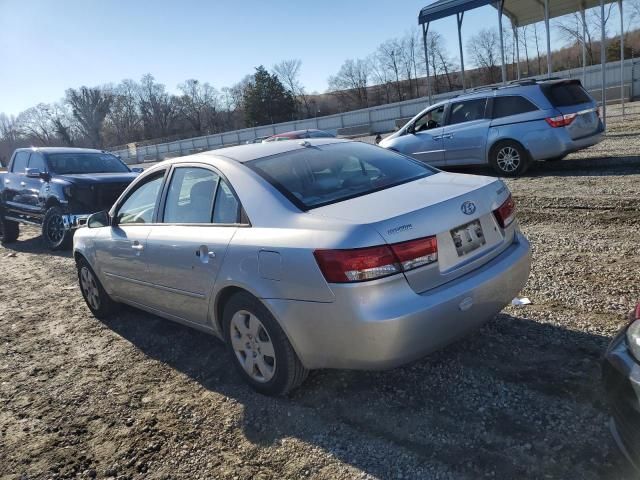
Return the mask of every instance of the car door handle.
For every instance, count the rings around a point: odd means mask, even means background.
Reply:
[[[446,134],[448,135],[443,135],[442,138],[445,139],[449,139],[453,138],[454,135],[452,134]]]
[[[26,186],[26,183],[23,181],[21,181],[20,184],[20,186],[24,186],[22,187]]]
[[[10,179],[5,179],[4,183],[5,181],[5,185],[6,184],[10,183]]]
[[[198,257],[207,257],[212,259],[216,257],[216,253],[213,251],[208,251],[205,253],[199,249],[195,251],[195,255]]]
[[[143,245],[136,241],[131,246],[131,248],[138,251],[142,251],[144,249],[144,245]]]
[[[440,140],[444,137],[441,135],[437,136],[434,136],[432,137],[434,141]]]

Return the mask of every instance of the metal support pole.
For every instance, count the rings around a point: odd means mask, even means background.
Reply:
[[[432,103],[432,95],[430,79],[430,71],[428,54],[427,45],[427,36],[429,27],[429,23],[425,23],[427,24],[422,24],[423,36],[423,42],[425,58],[426,68],[426,78],[427,86],[428,102],[430,106]]]
[[[547,50],[547,77],[551,77],[552,71],[551,48],[550,36],[549,13],[549,0],[544,0],[544,15],[546,36]]]
[[[505,84],[507,80],[507,75],[505,59],[504,44],[502,22],[503,10],[504,4],[504,0],[499,0],[498,4],[499,8],[498,9],[499,31],[500,44],[501,56],[501,63],[502,83]]]
[[[587,40],[586,35],[586,18],[584,4],[583,4],[580,9],[582,25],[582,83],[584,88],[587,88],[586,83],[586,67],[587,53],[586,44]]]
[[[602,114],[603,124],[606,130],[607,117],[606,110],[606,43],[605,20],[605,4],[604,0],[600,0],[601,24],[601,90]]]
[[[624,118],[625,112],[624,89],[624,61],[625,57],[624,48],[624,26],[623,11],[622,0],[618,0],[618,4],[620,19],[620,67],[621,71],[620,72],[621,78],[620,82],[621,92],[621,103],[622,115]]]
[[[512,22],[514,38],[516,49],[516,65],[517,79],[520,80],[521,78],[520,57],[519,46],[519,41],[518,28],[517,24],[513,23]]]
[[[464,12],[456,14],[457,20],[458,37],[461,69],[462,86],[463,92],[466,92],[465,73],[464,63],[463,48],[461,34],[461,29],[464,16]]]

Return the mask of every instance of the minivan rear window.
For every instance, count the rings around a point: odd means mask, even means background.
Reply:
[[[558,83],[543,87],[543,91],[545,95],[554,107],[564,107],[593,102],[589,95],[579,83]]]
[[[394,152],[369,144],[357,142],[345,142],[316,146],[311,146],[285,153],[250,161],[245,164],[264,178],[299,208],[304,211],[368,194],[435,174],[437,170],[419,162]]]

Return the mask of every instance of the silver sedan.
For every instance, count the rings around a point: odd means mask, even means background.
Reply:
[[[255,390],[267,394],[284,394],[301,383],[311,368],[387,369],[410,362],[450,343],[490,319],[517,295],[527,280],[530,267],[530,246],[516,224],[514,202],[507,187],[500,179],[442,172],[395,152],[362,143],[328,138],[233,147],[165,161],[150,168],[130,185],[109,212],[94,214],[73,240],[81,291],[91,312],[100,319],[114,313],[122,302],[223,338],[240,373]]]

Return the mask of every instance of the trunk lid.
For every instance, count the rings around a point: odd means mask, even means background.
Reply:
[[[435,175],[378,192],[311,210],[311,215],[344,220],[373,227],[387,243],[391,244],[436,235],[438,246],[438,259],[436,263],[405,272],[405,277],[412,288],[420,293],[454,279],[486,263],[506,248],[513,240],[513,226],[503,231],[498,225],[493,213],[509,196],[509,191],[503,183],[495,178],[441,172]]]

